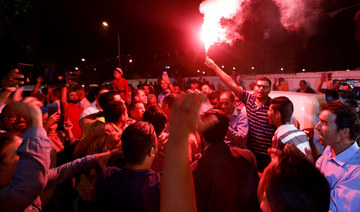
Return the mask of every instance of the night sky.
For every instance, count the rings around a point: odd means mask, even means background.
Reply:
[[[1,4],[1,19],[0,38],[2,62],[1,66],[3,74],[19,62],[34,63],[40,75],[45,67],[55,70],[60,75],[77,67],[88,77],[88,82],[110,80],[112,70],[117,64],[117,35],[115,30],[103,27],[101,22],[106,20],[109,24],[119,30],[121,39],[121,64],[128,78],[143,77],[155,77],[164,71],[166,65],[170,66],[169,75],[181,74],[185,76],[196,75],[195,69],[204,69],[203,60],[205,55],[199,36],[202,19],[199,9],[200,0],[137,0],[113,1],[78,0],[74,1],[64,0],[21,1],[17,4],[4,0]],[[233,46],[213,45],[207,54],[218,63],[227,67],[237,66],[240,74],[252,74],[250,67],[256,66],[254,73],[271,73],[280,72],[280,67],[284,67],[284,72],[297,72],[304,68],[310,71],[356,69],[360,64],[354,53],[359,52],[354,39],[355,33],[354,16],[360,6],[341,11],[331,18],[328,14],[339,9],[358,4],[359,0],[328,0],[321,4],[322,13],[317,17],[312,17],[308,20],[311,30],[310,34],[300,30],[287,32],[280,24],[278,10],[271,0],[254,0],[250,11],[257,19],[250,19],[238,30],[245,36],[244,40],[235,42]],[[264,39],[264,31],[269,30],[270,36]],[[133,59],[133,63],[129,63],[129,59]],[[80,61],[85,58],[85,62]]]

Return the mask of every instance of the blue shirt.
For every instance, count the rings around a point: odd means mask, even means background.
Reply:
[[[50,152],[51,148],[49,140],[43,127],[33,127],[28,129],[24,132],[22,144],[18,147],[17,154],[20,156],[16,170],[12,176],[12,180],[10,184],[0,190],[0,211],[42,211],[41,201],[39,196],[42,191],[57,185],[72,178],[76,174],[93,166],[96,165],[95,155],[88,156],[49,170],[50,162]]]
[[[330,188],[330,211],[346,211],[360,211],[360,152],[358,144],[355,141],[354,144],[344,151],[334,157],[331,156],[331,150],[330,146],[327,146],[324,151],[322,156],[318,159],[316,163],[316,167],[324,174],[329,184]]]
[[[230,117],[228,134],[227,135],[224,142],[233,147],[243,147],[246,145],[248,130],[248,120],[245,114],[244,114],[239,110],[235,108],[233,113]]]

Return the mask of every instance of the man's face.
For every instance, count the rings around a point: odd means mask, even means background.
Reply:
[[[275,126],[277,120],[276,117],[276,113],[273,108],[273,104],[272,103],[269,107],[269,111],[268,109],[267,113],[269,121],[269,123],[270,125]]]
[[[201,88],[202,93],[206,94],[210,94],[212,91],[210,87],[208,86],[210,85],[203,85]]]
[[[268,96],[271,90],[270,85],[267,81],[263,81],[259,80],[256,83],[255,87],[254,85],[254,94],[257,99],[264,99],[268,98]]]
[[[332,89],[336,90],[340,89],[341,85],[340,81],[336,80],[335,80],[332,85]]]
[[[160,85],[163,91],[166,91],[168,88],[168,84],[164,81],[166,80],[161,80],[161,84]]]
[[[300,82],[299,85],[300,89],[306,89],[307,87],[306,83],[302,82]]]
[[[68,97],[69,95],[69,100],[73,102],[74,102],[79,100],[78,95],[76,91],[73,91],[69,92],[69,93]]]
[[[138,93],[137,97],[137,101],[141,102],[145,104],[147,104],[148,100],[146,95],[144,91],[143,90],[139,90]]]
[[[324,110],[320,113],[319,118],[320,120],[316,126],[316,130],[318,131],[320,143],[321,144],[325,146],[329,145],[333,147],[334,145],[338,145],[341,141],[340,136],[340,131],[337,130],[337,126],[335,122],[336,116],[336,115],[328,110]]]
[[[219,108],[220,107],[220,103],[219,99],[215,98],[213,99],[211,99],[210,102],[214,109],[215,108]]]
[[[176,85],[175,87],[174,85],[175,91],[175,93],[180,94],[181,93],[181,89],[180,86]]]
[[[131,117],[136,120],[139,121],[141,121],[143,117],[144,111],[145,113],[145,108],[143,103],[136,103],[135,108],[129,113],[131,113]]]
[[[83,88],[78,90],[77,91],[78,99],[81,100],[86,97],[86,93],[84,89]]]
[[[150,105],[157,105],[157,100],[155,95],[150,95],[148,100]]]
[[[199,84],[197,83],[191,83],[190,86],[190,88],[194,90],[198,88],[199,86]]]
[[[148,85],[144,85],[142,88],[145,93],[145,95],[149,95],[150,91],[150,87]]]
[[[116,79],[120,79],[121,78],[121,74],[117,71],[114,71],[114,78]]]
[[[231,115],[233,113],[234,109],[234,102],[230,100],[230,99],[227,94],[222,94],[220,97],[220,109],[225,113],[229,115]]]
[[[15,131],[24,132],[27,127],[27,124],[25,120],[20,114],[16,112],[11,110],[7,110],[3,115],[3,121],[6,129],[4,130],[9,131]]]

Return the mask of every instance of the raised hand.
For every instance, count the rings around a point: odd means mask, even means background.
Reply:
[[[41,127],[43,126],[42,121],[42,113],[39,107],[43,105],[43,103],[36,98],[34,97],[28,97],[24,99],[23,100],[22,94],[23,88],[19,88],[14,94],[8,101],[8,106],[10,107],[21,115],[27,122],[29,127]]]
[[[24,84],[24,82],[20,80],[16,80],[18,79],[22,79],[25,77],[22,75],[17,73],[20,71],[17,69],[12,69],[2,80],[2,85],[1,83],[2,89],[7,90],[12,92],[16,90],[20,85]]]

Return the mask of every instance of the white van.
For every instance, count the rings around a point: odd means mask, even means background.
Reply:
[[[317,131],[316,132],[315,127],[319,120],[319,115],[321,111],[321,106],[326,104],[325,94],[316,94],[304,93],[285,91],[271,91],[269,95],[272,98],[283,96],[289,98],[292,102],[294,106],[293,119],[297,121],[299,125],[299,129],[303,131],[308,135],[310,143],[312,142],[317,148],[318,152],[313,152],[316,154],[322,154],[324,147],[320,144]],[[253,93],[253,91],[248,91],[249,93]]]
[[[321,111],[321,106],[326,104],[326,98],[324,94],[315,94],[294,92],[276,91],[271,91],[269,95],[272,99],[273,98],[281,96],[285,96],[291,100],[294,106],[293,118],[299,123],[299,129],[305,132],[308,136],[310,141],[317,147],[318,153],[315,152],[313,153],[320,154],[323,152],[324,148],[320,143],[318,138],[318,134],[315,128],[316,125],[319,121],[319,115]]]

